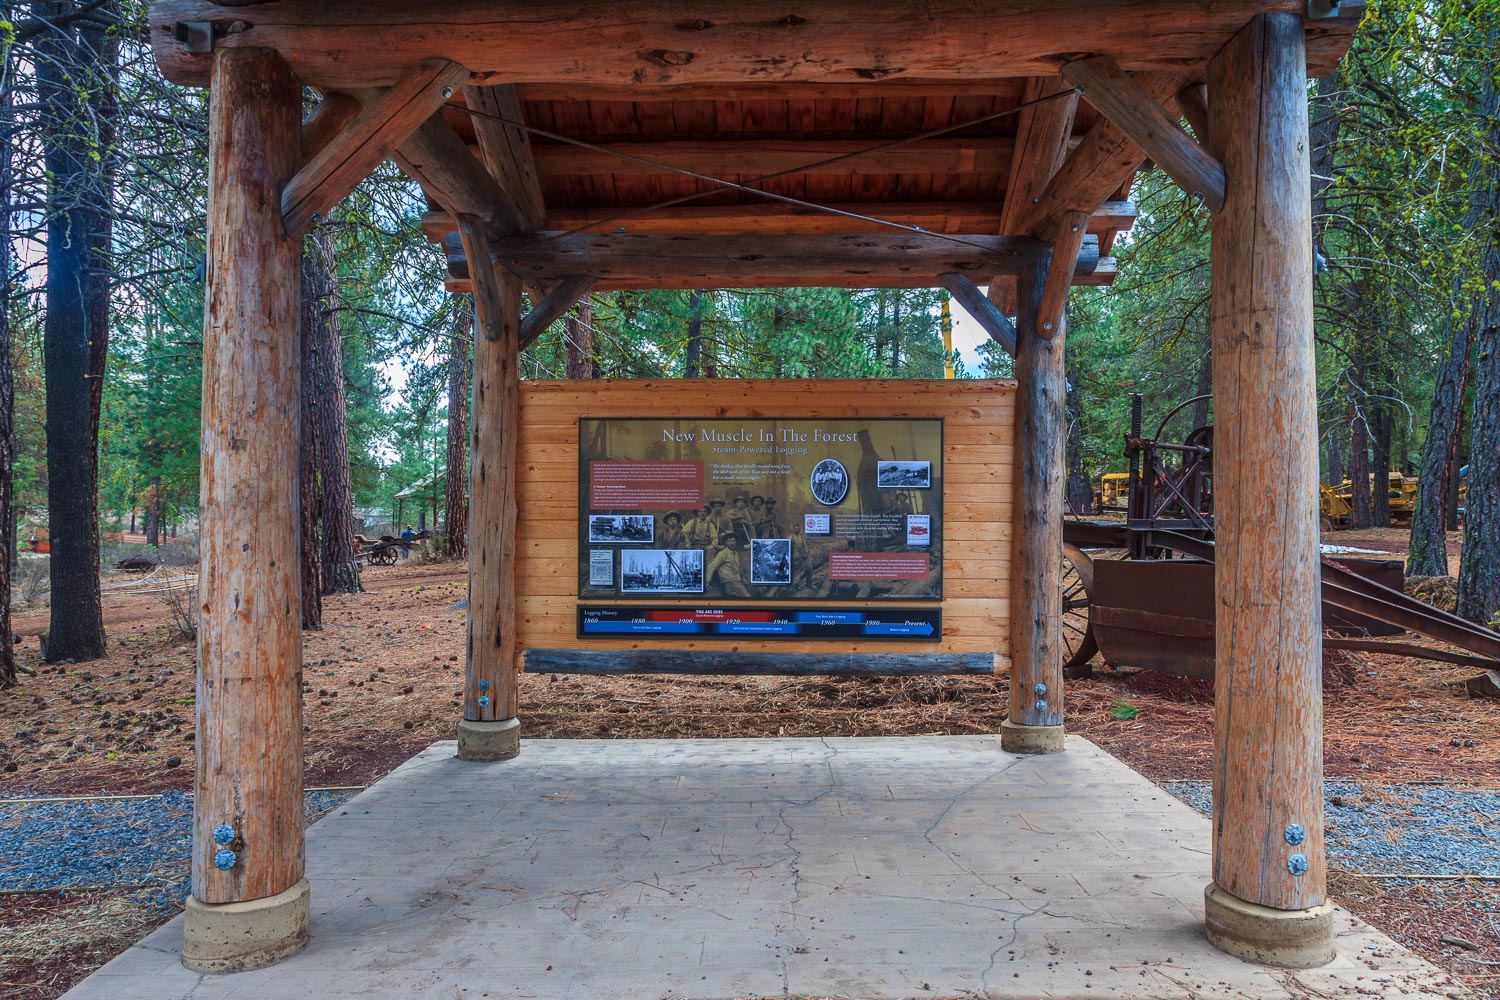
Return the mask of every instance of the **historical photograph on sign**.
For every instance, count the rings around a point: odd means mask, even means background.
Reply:
[[[578,484],[578,597],[586,599],[615,599],[654,595],[656,600],[681,601],[767,599],[796,602],[936,600],[942,598],[943,534],[943,422],[928,418],[739,418],[729,417],[603,418],[579,417]],[[595,549],[615,554],[609,574]]]
[[[930,489],[931,476],[930,463],[925,461],[883,461],[878,463],[877,484],[880,489]]]
[[[704,553],[700,550],[642,550],[625,550],[621,555],[621,592],[629,594],[702,593],[704,588]]]
[[[589,519],[589,541],[595,543],[651,543],[654,539],[654,518],[650,515],[591,515]]]
[[[791,583],[791,539],[766,539],[756,538],[751,541],[751,584],[776,585],[784,585]]]
[[[824,459],[815,466],[811,475],[811,487],[813,495],[820,503],[830,506],[839,504],[847,494],[849,486],[849,476],[844,466],[835,459]]]

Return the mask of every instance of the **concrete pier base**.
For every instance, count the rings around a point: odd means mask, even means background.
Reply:
[[[1014,723],[1006,719],[1001,726],[1001,740],[1003,750],[1011,753],[1029,755],[1062,753],[1064,749],[1065,735],[1063,726],[1031,726]]]
[[[1252,962],[1285,968],[1300,969],[1321,967],[1333,961],[1336,954],[1332,903],[1291,911],[1267,907],[1240,899],[1211,882],[1205,889],[1205,930],[1210,942],[1227,953]]]
[[[309,942],[310,886],[305,877],[285,891],[273,896],[242,902],[209,904],[190,897],[186,904],[183,928],[182,964],[193,971],[208,973],[243,972],[267,967],[301,950]]]
[[[520,753],[520,725],[518,717],[492,722],[461,720],[458,727],[457,758],[468,761],[494,761],[515,758]]]

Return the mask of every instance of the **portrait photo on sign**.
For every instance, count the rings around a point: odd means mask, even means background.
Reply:
[[[844,466],[836,459],[822,459],[813,469],[810,480],[812,494],[819,503],[830,506],[839,504],[847,494],[849,487],[849,476]]]
[[[877,468],[877,484],[879,488],[908,489],[926,489],[931,487],[931,462],[921,461],[879,461]]]
[[[751,541],[751,584],[781,585],[790,584],[792,576],[792,551],[790,539],[756,538]]]
[[[675,593],[702,593],[704,588],[704,554],[702,550],[628,550],[621,553],[621,592],[644,594]]]
[[[654,541],[654,517],[650,515],[589,515],[589,541],[596,543],[650,543]]]

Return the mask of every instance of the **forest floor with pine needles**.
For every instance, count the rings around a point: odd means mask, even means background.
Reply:
[[[109,657],[89,664],[42,665],[36,634],[46,628],[46,613],[19,615],[20,659],[38,674],[0,695],[0,799],[186,792],[192,785],[194,722],[194,643],[174,627],[168,609],[143,589],[109,591],[105,598],[111,638]],[[365,570],[366,594],[324,598],[324,628],[304,637],[305,781],[309,788],[368,784],[435,740],[451,739],[461,706],[465,611],[452,607],[466,592],[462,563],[415,563]],[[1006,707],[1006,678],[949,677],[908,679],[521,676],[523,731],[530,738],[696,738],[774,736],[974,734],[997,732]],[[1372,797],[1383,788],[1432,786],[1479,792],[1500,789],[1500,702],[1467,699],[1462,683],[1473,670],[1387,655],[1343,654],[1325,666],[1325,768],[1330,781],[1356,782]],[[1159,783],[1209,780],[1213,753],[1211,684],[1147,671],[1120,673],[1100,668],[1093,679],[1068,683],[1066,716],[1069,732],[1088,738]],[[14,892],[0,889],[0,937],[26,945],[0,953],[0,994],[33,1000],[55,997],[170,914],[127,891]],[[1480,878],[1377,880],[1355,871],[1335,870],[1332,889],[1350,909],[1489,996],[1500,986],[1492,963],[1500,958],[1500,880]],[[1493,850],[1498,819],[1490,815],[1475,826],[1480,845]],[[1383,548],[1353,533],[1339,533],[1338,543]],[[1462,939],[1478,948],[1443,943],[1444,937]]]

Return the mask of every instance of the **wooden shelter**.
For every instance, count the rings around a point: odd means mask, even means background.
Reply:
[[[1131,224],[1130,181],[1148,159],[1212,211],[1212,324],[1217,422],[1218,605],[1214,876],[1206,902],[1209,937],[1231,953],[1289,965],[1318,965],[1333,956],[1323,850],[1315,414],[1306,78],[1332,70],[1361,14],[1356,0],[1079,0],[1067,5],[1014,0],[805,0],[801,4],[475,0],[350,3],[345,0],[156,0],[149,11],[157,58],[170,80],[212,88],[202,496],[202,609],[195,844],[184,962],[203,970],[241,969],[276,961],[305,942],[309,899],[303,874],[299,609],[296,500],[298,239],[382,159],[392,156],[428,193],[427,232],[447,250],[453,289],[472,289],[476,302],[469,648],[460,755],[491,760],[516,752],[517,352],[590,288],[945,285],[1017,357],[1010,615],[1011,701],[1005,746],[1024,753],[1062,749],[1059,556],[1062,507],[1064,305],[1071,284],[1109,282],[1116,235]],[[1265,493],[1263,482],[1303,483],[1301,491]],[[303,87],[323,98],[303,121]]]

